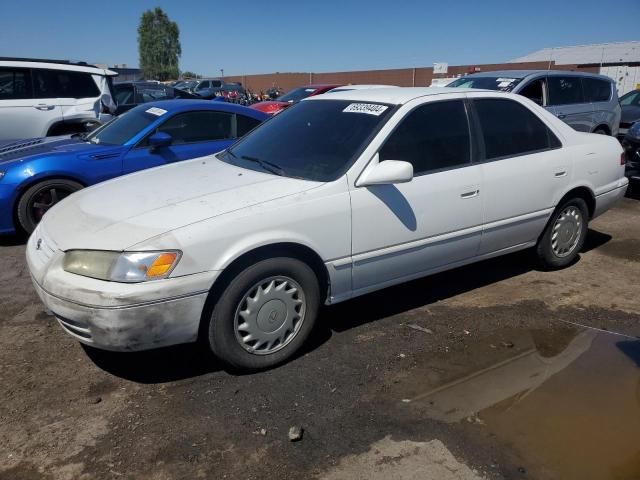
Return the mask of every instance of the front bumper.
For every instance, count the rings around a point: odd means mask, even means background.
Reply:
[[[16,198],[16,191],[17,187],[14,185],[3,184],[0,179],[0,234],[5,234],[16,233],[13,216],[15,200]]]
[[[628,137],[623,139],[622,144],[625,154],[626,159],[625,176],[634,181],[640,181],[640,141],[636,141]]]
[[[93,279],[65,272],[62,268],[63,252],[58,249],[39,227],[27,243],[27,260],[36,292],[47,308],[51,311],[65,331],[81,342],[101,349],[117,351],[137,351],[196,341],[208,292],[215,278],[215,272],[205,272],[186,276],[133,284],[126,284]]]

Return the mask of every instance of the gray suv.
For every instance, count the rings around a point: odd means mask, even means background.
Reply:
[[[542,106],[574,128],[575,130],[617,136],[621,116],[621,109],[614,81],[608,77],[600,75],[565,71],[541,70],[514,70],[510,71],[496,71],[476,73],[462,77],[447,85],[447,87],[462,87],[505,91],[520,94]]]

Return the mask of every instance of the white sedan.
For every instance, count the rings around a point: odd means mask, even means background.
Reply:
[[[229,149],[218,154],[136,173],[88,188],[65,199],[48,212],[28,242],[27,258],[36,291],[67,332],[85,344],[109,350],[137,350],[201,340],[224,362],[239,369],[264,369],[289,359],[309,337],[322,303],[331,304],[419,277],[531,247],[547,269],[571,265],[583,245],[588,223],[624,196],[627,187],[621,146],[615,139],[601,135],[579,133],[525,97],[488,91],[426,88],[383,88],[340,92],[309,98],[263,124]]]

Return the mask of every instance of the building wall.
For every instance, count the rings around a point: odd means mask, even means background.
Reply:
[[[423,67],[399,69],[340,72],[314,73],[278,73],[224,77],[226,81],[235,82],[241,82],[246,88],[255,92],[264,91],[272,87],[279,87],[286,91],[301,86],[314,83],[355,84],[384,84],[400,86],[430,86],[433,78],[454,77],[478,71],[512,70],[517,69],[548,69],[574,70],[598,73],[599,68],[595,66],[582,67],[577,65],[558,65],[546,61],[542,62],[511,63],[474,65],[449,66],[447,75],[433,75],[433,67]]]

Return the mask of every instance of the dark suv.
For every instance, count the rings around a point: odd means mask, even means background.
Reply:
[[[116,116],[140,104],[153,101],[174,99],[175,98],[188,98],[197,99],[199,97],[185,91],[165,85],[151,82],[122,82],[114,85],[114,93],[117,105]]]

